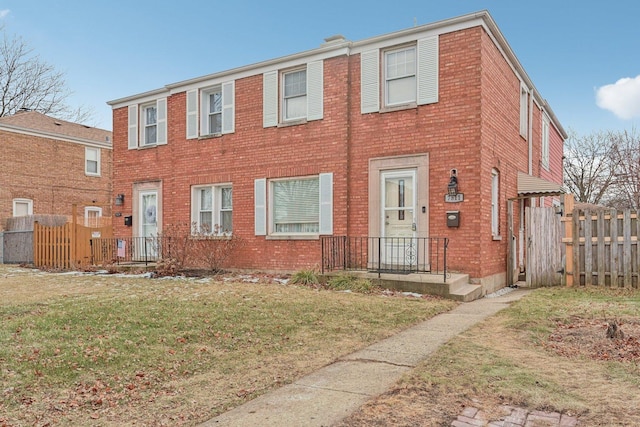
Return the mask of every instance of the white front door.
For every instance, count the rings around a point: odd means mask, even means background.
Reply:
[[[155,257],[157,253],[157,240],[153,238],[158,237],[158,225],[157,220],[158,208],[157,204],[158,198],[158,193],[154,189],[153,191],[141,191],[139,203],[139,219],[138,223],[140,224],[139,235],[142,239],[139,243],[138,253],[142,256],[151,256]]]
[[[381,176],[382,216],[381,244],[382,248],[381,258],[382,264],[391,269],[414,265],[416,261],[416,244],[415,239],[417,230],[416,211],[416,173],[415,169],[382,172]]]

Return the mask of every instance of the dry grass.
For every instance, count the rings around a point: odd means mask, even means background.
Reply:
[[[288,383],[331,362],[344,355],[454,306],[451,301],[325,291],[261,280],[256,283],[244,283],[241,277],[228,281],[213,278],[189,279],[152,279],[128,276],[46,273],[0,265],[0,426],[114,425],[195,425],[260,394]]]
[[[637,320],[640,315],[640,290],[631,290],[551,288],[537,290],[519,302],[454,339],[423,363],[389,392],[373,400],[344,422],[341,426],[450,426],[465,406],[476,406],[497,420],[503,415],[503,404],[545,411],[554,411],[578,416],[582,426],[640,426],[640,349],[637,344],[640,334]],[[607,321],[618,319],[628,341],[613,342],[605,336]]]

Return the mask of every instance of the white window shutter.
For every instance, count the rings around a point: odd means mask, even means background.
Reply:
[[[268,127],[277,126],[278,122],[278,72],[276,71],[268,72],[263,74],[263,127]]]
[[[328,235],[333,234],[333,173],[324,173],[319,175],[319,233],[323,235]]]
[[[266,194],[266,179],[256,179],[254,182],[254,196],[255,216],[254,220],[255,228],[255,235],[258,236],[267,234],[267,223]]]
[[[439,39],[437,35],[430,37],[418,40],[417,45],[418,62],[417,63],[417,86],[418,90],[417,103],[420,105],[434,103],[438,102],[439,93]]]
[[[380,77],[379,53],[378,49],[371,50],[361,53],[361,114],[376,112],[379,111],[380,91],[379,75]]]
[[[132,105],[128,107],[128,148],[133,149],[137,148],[138,144],[138,105]]]
[[[224,134],[233,133],[235,129],[235,81],[222,83],[222,133]]]
[[[323,118],[323,60],[312,62],[307,64],[307,120],[319,120]]]
[[[197,118],[198,114],[198,104],[197,100],[198,96],[198,91],[196,90],[186,91],[186,139],[192,139],[197,138],[198,134],[198,122]]]
[[[157,100],[157,145],[167,144],[167,101],[166,97],[161,99]]]

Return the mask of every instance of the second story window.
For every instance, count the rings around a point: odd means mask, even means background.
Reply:
[[[135,104],[128,107],[128,148],[133,149],[150,146],[167,144],[167,98],[162,98],[153,102],[140,105]]]
[[[96,148],[89,147],[85,147],[85,174],[91,176],[100,176],[100,149]]]
[[[222,129],[222,94],[218,87],[217,89],[211,92],[206,93],[208,104],[207,114],[208,118],[207,122],[208,126],[207,130],[209,134],[217,134],[221,133]]]
[[[322,119],[324,111],[324,77],[323,60],[308,63],[303,67],[297,67],[293,69],[269,71],[263,74],[263,127],[273,127],[283,124],[298,123]]]
[[[411,44],[366,50],[360,53],[360,91],[361,113],[366,114],[401,108],[414,108],[421,105],[437,103],[439,98],[439,36],[430,36],[416,41]]]
[[[307,85],[306,70],[298,70],[290,72],[283,73],[282,77],[283,81],[283,107],[282,109],[283,121],[301,119],[307,118]]]
[[[412,103],[416,103],[416,55],[415,46],[388,51],[384,54],[385,64],[385,105],[390,106]]]
[[[143,124],[144,122],[143,137],[144,145],[149,145],[156,144],[157,140],[157,109],[155,104],[151,105],[145,106],[143,108]]]
[[[542,165],[545,169],[549,170],[550,164],[549,165],[550,158],[549,133],[550,129],[550,125],[548,116],[544,113],[542,123],[542,152],[541,157]]]
[[[234,80],[199,89],[194,89],[186,92],[186,135],[187,139],[196,139],[200,137],[218,136],[235,132],[235,82]]]

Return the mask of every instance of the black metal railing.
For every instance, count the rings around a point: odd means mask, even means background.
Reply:
[[[338,236],[323,236],[321,240],[322,248],[322,273],[339,270],[367,271],[381,273],[423,273],[443,274],[445,282],[447,278],[447,250],[449,239],[441,237],[409,237],[405,238],[387,237],[360,237]]]
[[[91,248],[91,261],[93,265],[118,264],[143,263],[146,265],[157,261],[170,254],[171,250],[171,238],[167,237],[126,237],[122,238],[95,238],[90,240]]]

